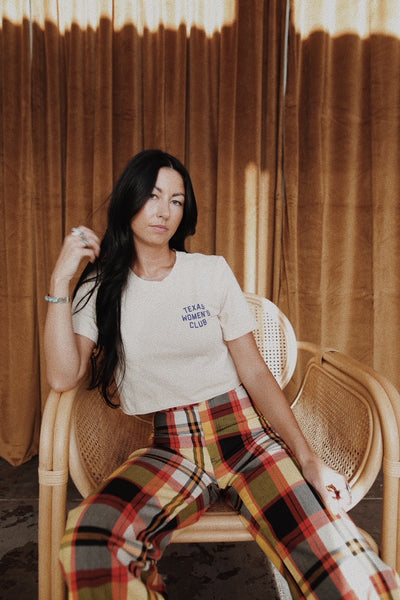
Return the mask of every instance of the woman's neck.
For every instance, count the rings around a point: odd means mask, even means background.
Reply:
[[[162,251],[158,250],[154,251],[150,249],[146,251],[142,251],[138,252],[132,268],[133,272],[142,279],[146,280],[155,281],[164,279],[171,272],[176,260],[176,252],[168,248]]]

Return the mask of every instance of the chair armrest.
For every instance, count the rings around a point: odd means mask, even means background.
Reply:
[[[389,380],[370,367],[356,360],[341,353],[332,350],[323,354],[323,359],[328,360],[333,364],[341,364],[345,359],[350,367],[362,372],[362,376],[373,381],[374,391],[381,423],[383,444],[383,493],[381,553],[383,560],[398,570],[400,569],[400,531],[398,520],[400,513],[400,394]]]
[[[361,470],[354,480],[353,497],[353,505],[366,494],[380,467],[383,466],[383,492],[381,554],[384,561],[398,569],[400,565],[398,514],[400,514],[400,496],[399,492],[400,472],[400,395],[391,383],[371,368],[343,353],[330,349],[322,349],[310,344],[301,342],[298,347],[313,354],[307,365],[300,391],[292,406],[296,414],[296,403],[300,402],[300,410],[307,426],[311,423],[310,416],[314,416],[313,400],[318,388],[322,403],[327,406],[327,413],[334,416],[335,404],[326,393],[321,384],[311,387],[307,394],[303,393],[308,374],[320,370],[322,379],[330,379],[334,386],[340,387],[369,405],[371,411],[369,419],[374,422],[365,428],[365,436],[371,435],[371,445],[365,459],[372,465],[366,469],[361,465]],[[344,424],[340,434],[344,433],[349,423],[360,428],[360,421],[353,413],[348,411],[349,405],[344,403],[336,418]],[[378,444],[373,441],[379,432]],[[354,439],[356,427],[351,434]]]
[[[61,393],[51,391],[46,402],[42,420],[39,450],[39,524],[38,531],[39,553],[39,600],[58,600],[64,597],[64,586],[58,560],[58,551],[65,526],[66,516],[66,502],[68,478],[68,451],[71,415],[76,389]]]

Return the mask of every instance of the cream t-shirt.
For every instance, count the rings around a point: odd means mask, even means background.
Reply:
[[[125,375],[119,387],[121,407],[127,414],[143,414],[180,406],[195,404],[236,388],[240,383],[232,358],[224,341],[233,340],[255,329],[258,325],[230,268],[223,257],[177,252],[175,265],[169,275],[161,281],[147,281],[138,277],[131,271],[121,300],[121,331],[126,363]],[[73,314],[74,331],[97,342],[97,332],[95,312],[95,293],[83,309]],[[78,293],[74,305],[85,290],[84,286]],[[120,379],[118,372],[115,379]]]

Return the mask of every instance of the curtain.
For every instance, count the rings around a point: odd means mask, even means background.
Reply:
[[[0,186],[2,226],[1,259],[1,392],[0,455],[16,466],[37,453],[41,408],[48,392],[42,348],[42,334],[46,308],[44,300],[50,275],[65,234],[74,226],[84,224],[103,234],[106,216],[105,202],[119,173],[132,155],[145,148],[160,147],[179,157],[191,171],[198,202],[200,218],[197,232],[190,243],[190,250],[224,254],[245,289],[273,297],[279,289],[282,211],[282,145],[286,4],[280,0],[104,0],[2,0],[0,75],[3,93],[0,100],[1,148]]]
[[[39,325],[37,317],[37,274],[35,220],[35,206],[37,199],[34,192],[32,130],[30,36],[29,1],[21,1],[4,5],[0,42],[1,114],[0,122],[1,156],[0,180],[1,200],[0,208],[1,222],[0,332],[0,389],[1,393],[0,444],[1,452],[12,462],[16,463],[33,455],[40,422],[39,372]],[[17,27],[14,22],[18,17],[19,21]]]
[[[16,466],[37,453],[41,410],[48,392],[42,348],[42,337],[48,281],[65,233],[82,222],[102,234],[105,224],[105,201],[121,169],[133,154],[148,147],[160,147],[178,156],[191,170],[201,216],[189,250],[224,254],[245,290],[255,291],[277,302],[293,323],[298,338],[335,347],[373,366],[400,387],[400,350],[397,338],[400,318],[399,235],[400,6],[397,0],[290,0],[288,62],[285,70],[287,2],[279,0],[87,0],[3,0],[1,7],[0,48],[0,150],[1,272],[0,315],[1,337],[0,388],[1,396],[0,455]]]
[[[400,346],[398,336],[400,321],[400,77],[400,3],[395,0],[320,0],[316,3],[305,0],[291,0],[287,86],[285,105],[285,132],[284,165],[286,195],[281,272],[280,302],[290,316],[298,337],[342,350],[374,367],[400,387]]]

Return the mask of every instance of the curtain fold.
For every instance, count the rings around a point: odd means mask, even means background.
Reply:
[[[236,36],[233,31],[225,38],[222,50],[224,63],[235,63],[221,73],[221,92],[219,100],[220,120],[219,153],[217,186],[218,200],[216,216],[217,238],[216,251],[231,259],[231,265],[246,291],[256,292],[273,298],[276,287],[274,277],[279,276],[273,269],[274,259],[281,249],[281,235],[278,217],[282,210],[281,170],[283,107],[283,98],[285,74],[285,46],[286,2],[261,2],[252,4],[253,11],[248,10],[248,4],[239,1],[239,13]]]
[[[277,206],[282,207],[282,195],[279,191],[283,100],[285,3],[278,0],[223,0],[215,4],[214,0],[85,0],[77,3],[66,0],[2,0],[0,75],[4,92],[0,101],[2,157],[2,263],[4,267],[1,292],[2,359],[0,370],[2,400],[0,454],[13,464],[20,464],[37,452],[41,405],[48,393],[41,341],[46,308],[44,300],[50,275],[64,236],[74,225],[85,224],[102,234],[106,220],[105,202],[118,175],[131,156],[144,148],[160,147],[178,156],[190,168],[201,214],[197,233],[190,242],[190,250],[224,254],[245,289],[271,296],[275,276],[269,260],[280,248],[280,234],[275,231]]]
[[[5,4],[0,35],[1,61],[0,69],[1,85],[3,90],[0,122],[1,134],[1,238],[0,318],[1,322],[0,346],[1,350],[0,387],[1,392],[0,453],[6,455],[11,462],[30,458],[36,451],[37,437],[40,418],[40,404],[36,375],[39,371],[39,353],[35,271],[35,230],[32,215],[35,200],[32,196],[33,172],[31,127],[32,123],[30,82],[31,76],[29,1]],[[18,13],[19,23],[18,28],[6,17],[8,13],[12,19]]]
[[[400,4],[389,0],[380,3],[357,0],[353,2],[324,0],[314,4],[303,0],[292,0],[286,104],[284,164],[286,191],[283,261],[281,267],[281,305],[286,306],[299,338],[309,340],[341,350],[369,364],[391,379],[395,385],[400,386],[400,349],[397,337],[400,314],[399,246],[400,242],[399,181],[400,87],[399,77],[400,37]]]

